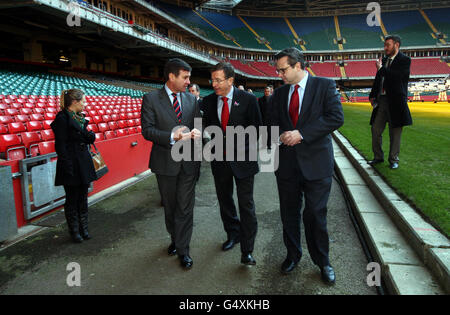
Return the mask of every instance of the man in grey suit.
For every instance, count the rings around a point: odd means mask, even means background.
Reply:
[[[172,156],[172,146],[179,141],[191,141],[191,149],[194,139],[201,139],[201,132],[194,128],[194,118],[201,117],[198,103],[194,96],[185,92],[190,82],[191,67],[183,60],[176,58],[168,60],[164,68],[164,77],[166,82],[163,88],[144,95],[141,112],[142,135],[145,139],[153,142],[150,158],[149,167],[156,176],[162,200],[164,206],[166,227],[171,237],[171,243],[168,249],[168,255],[178,255],[182,266],[187,269],[192,267],[193,261],[189,254],[189,246],[192,234],[196,176],[201,163],[193,159],[177,161]]]

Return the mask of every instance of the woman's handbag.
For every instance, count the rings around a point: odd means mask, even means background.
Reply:
[[[93,145],[95,149],[95,153],[91,148],[90,152],[93,162],[97,177],[97,179],[99,179],[109,171],[99,151],[95,145],[94,143]]]

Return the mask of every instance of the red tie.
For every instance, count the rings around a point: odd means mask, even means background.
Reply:
[[[289,115],[293,124],[294,128],[296,125],[298,120],[299,114],[299,96],[298,91],[299,85],[295,85],[294,90],[294,91],[291,96],[289,107]]]
[[[180,124],[181,122],[182,114],[180,105],[177,99],[177,95],[176,93],[172,93],[173,98],[173,106],[178,120]]]
[[[226,131],[226,127],[229,119],[229,110],[227,101],[227,97],[222,97],[223,104],[221,116],[221,123],[223,131]]]

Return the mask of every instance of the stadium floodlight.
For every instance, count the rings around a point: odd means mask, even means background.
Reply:
[[[233,8],[241,2],[243,0],[211,0],[206,2],[200,6],[204,8],[221,9],[231,9]]]

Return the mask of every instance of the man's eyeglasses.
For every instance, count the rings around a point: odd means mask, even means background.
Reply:
[[[282,69],[276,69],[277,74],[285,74],[287,70],[288,69],[292,67],[290,66],[287,67]]]
[[[213,80],[209,80],[209,81],[212,85],[213,83],[220,84],[228,79],[218,80],[220,79],[215,79]]]

